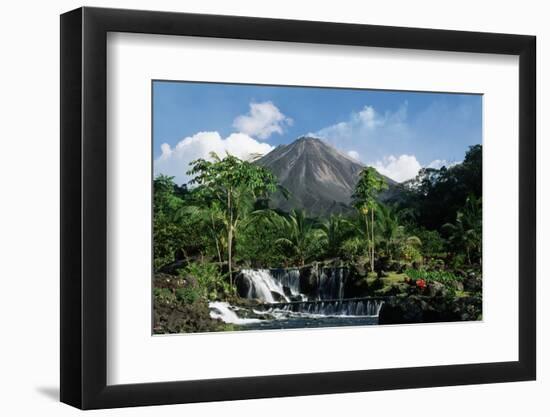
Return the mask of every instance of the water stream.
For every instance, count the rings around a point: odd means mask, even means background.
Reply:
[[[239,307],[223,302],[210,302],[211,317],[220,319],[227,323],[238,325],[243,329],[273,329],[377,324],[379,313],[383,303],[381,299],[348,297],[345,290],[349,272],[344,268],[317,268],[307,271],[307,276],[297,268],[285,269],[243,269],[237,279],[237,288],[241,297],[259,302],[252,308]]]

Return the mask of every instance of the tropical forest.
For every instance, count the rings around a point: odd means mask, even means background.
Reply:
[[[413,179],[398,182],[355,160],[319,138],[303,136],[264,155],[242,159],[228,152],[195,159],[184,169],[190,181],[179,184],[172,176],[155,175],[153,187],[153,290],[154,307],[153,330],[154,334],[349,326],[382,325],[482,320],[482,145],[466,148],[461,162],[437,168],[423,167]]]

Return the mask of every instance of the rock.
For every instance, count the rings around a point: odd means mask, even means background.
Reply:
[[[282,294],[279,293],[274,291],[271,291],[272,296],[275,302],[284,302],[286,301]]]
[[[463,287],[465,291],[471,292],[473,293],[477,292],[481,292],[482,288],[482,279],[480,276],[476,276],[474,273],[470,273],[463,281]]]
[[[480,320],[482,316],[482,308],[481,297],[456,297],[452,298],[444,297],[430,297],[412,295],[403,297],[392,297],[385,302],[380,310],[379,319],[379,324],[399,324],[418,323],[441,322],[466,321]]]
[[[156,273],[153,280],[154,294],[153,302],[154,304],[154,321],[153,330],[155,334],[170,333],[202,332],[219,330],[223,324],[211,318],[206,300],[199,297],[183,297],[179,294],[196,294],[197,282],[195,278],[191,276],[187,276],[183,277],[161,273]]]
[[[309,296],[313,296],[318,294],[319,269],[316,263],[312,265],[300,268],[299,270],[300,276],[300,288],[301,292]]]
[[[235,284],[237,291],[238,295],[243,298],[247,298],[248,295],[251,289],[251,283],[249,279],[245,277],[242,273],[239,273],[235,278]]]
[[[292,295],[291,289],[287,286],[283,286],[283,291],[285,295],[285,296],[289,297],[293,296]]]
[[[374,267],[375,272],[380,276],[381,273],[386,270],[389,270],[390,264],[390,259],[387,257],[381,257],[377,259],[376,259]]]
[[[178,260],[169,264],[165,265],[158,270],[159,273],[174,275],[178,275],[179,271],[187,266],[189,262],[187,260],[183,259],[184,260]]]
[[[423,322],[424,313],[419,299],[415,296],[410,296],[406,297],[393,297],[382,305],[379,315],[379,324],[402,324]]]
[[[458,281],[453,281],[453,287],[458,291],[464,291],[464,286],[462,282],[457,280]]]
[[[427,291],[429,296],[434,297],[440,296],[443,297],[447,295],[449,291],[446,289],[445,285],[439,282],[435,281],[431,282],[427,285]]]

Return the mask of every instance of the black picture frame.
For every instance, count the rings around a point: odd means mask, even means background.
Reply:
[[[89,409],[322,394],[532,380],[536,378],[536,156],[536,38],[532,36],[287,20],[96,8],[84,7],[61,15],[61,358],[61,401],[82,409]],[[106,49],[108,32],[120,32],[345,45],[517,55],[519,59],[519,299],[519,361],[507,362],[265,376],[107,386],[107,279],[106,275],[107,213],[107,96]]]

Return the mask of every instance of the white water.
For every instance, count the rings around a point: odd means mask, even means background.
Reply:
[[[220,302],[217,301],[213,302],[209,302],[210,313],[210,317],[214,319],[221,319],[223,322],[231,324],[243,324],[256,323],[261,321],[258,319],[252,319],[240,318],[227,302]]]
[[[298,304],[288,304],[278,308],[265,310],[270,314],[274,313],[279,314],[284,313],[294,315],[316,317],[377,317],[384,302],[380,300],[344,300],[342,301],[321,302]]]
[[[252,318],[241,318],[246,308],[233,306],[223,302],[210,302],[211,317],[222,319],[225,323],[241,324],[288,320],[340,318],[344,319],[367,318],[378,317],[383,301],[375,299],[345,299],[345,283],[347,279],[346,271],[342,268],[320,268],[315,270],[316,282],[311,288],[311,277],[308,277],[308,294],[301,293],[301,278],[299,269],[246,269],[242,270],[240,277],[248,284],[241,296],[263,302],[263,307],[249,311],[262,319]]]
[[[256,298],[267,303],[274,303],[278,301],[274,298],[273,293],[278,294],[280,298],[280,301],[290,301],[290,299],[285,295],[283,285],[280,281],[275,279],[269,270],[265,269],[254,270],[250,269],[241,270],[243,274],[249,281],[249,289],[247,298]]]
[[[307,297],[303,294],[300,293],[300,271],[297,269],[276,269],[268,271],[272,277],[284,287],[288,288],[292,296],[296,298],[300,298],[302,301],[306,301]]]

